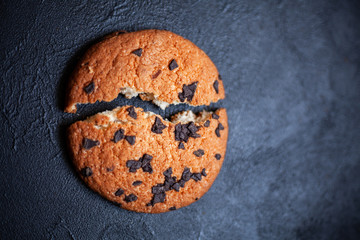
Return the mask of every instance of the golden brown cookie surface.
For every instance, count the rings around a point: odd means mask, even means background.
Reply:
[[[184,102],[193,105],[208,105],[225,97],[223,84],[216,67],[207,55],[193,43],[171,32],[163,30],[145,30],[136,32],[110,35],[101,42],[91,47],[77,66],[70,80],[65,112],[76,112],[76,103],[94,103],[98,101],[110,101],[116,98],[120,92],[129,97],[135,96],[139,93],[151,93],[139,95],[144,100],[151,100],[164,109],[167,104]]]
[[[161,116],[145,112],[140,108],[125,106],[112,111],[98,114],[84,121],[79,121],[71,125],[68,130],[68,143],[75,166],[84,181],[94,190],[109,200],[119,203],[123,208],[137,212],[160,213],[186,206],[195,201],[208,191],[219,172],[225,155],[228,132],[227,115],[225,109],[219,109],[213,114],[206,112],[194,119],[189,112],[174,116],[174,123],[164,120]],[[184,119],[193,121],[186,123],[180,121]]]

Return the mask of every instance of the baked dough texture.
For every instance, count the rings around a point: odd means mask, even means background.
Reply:
[[[225,156],[228,133],[227,113],[225,109],[219,109],[214,112],[202,112],[195,116],[192,112],[188,111],[173,116],[172,122],[165,120],[160,116],[132,106],[123,106],[113,110],[97,114],[83,121],[74,122],[68,129],[68,144],[75,168],[89,187],[107,199],[116,203],[126,209],[138,212],[159,213],[177,209],[189,205],[201,197],[206,193],[218,175]]]

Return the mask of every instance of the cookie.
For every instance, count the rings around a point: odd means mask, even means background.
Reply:
[[[86,53],[75,69],[69,82],[65,112],[76,113],[76,104],[94,103],[98,101],[112,101],[121,93],[130,98],[139,95],[144,100],[151,101],[164,109],[170,104],[186,103],[195,106],[208,105],[225,97],[223,83],[216,67],[210,59],[203,51],[190,41],[169,31],[161,30],[145,30],[136,32],[127,33],[121,32],[112,34],[106,37],[100,42],[91,47]]]
[[[165,120],[160,116],[132,106],[124,106],[92,116],[86,120],[76,122],[68,128],[68,143],[74,165],[77,171],[90,188],[97,192],[107,199],[116,203],[125,209],[139,212],[156,213],[171,211],[188,205],[200,198],[206,193],[218,175],[225,156],[228,133],[227,113],[225,109],[219,109],[215,112],[202,112],[196,115],[188,111],[173,116],[172,122]]]

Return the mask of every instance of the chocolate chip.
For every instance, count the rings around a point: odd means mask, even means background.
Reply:
[[[169,68],[171,71],[178,67],[178,65],[175,59],[172,59],[169,65]]]
[[[208,120],[204,123],[204,127],[209,127],[210,125],[210,121]]]
[[[82,168],[80,172],[81,172],[81,176],[82,175],[85,177],[90,177],[93,173],[92,169],[89,167],[85,167],[83,168]]]
[[[201,176],[202,175],[206,177],[207,176],[205,168],[203,168],[201,172]]]
[[[154,79],[158,77],[161,73],[163,71],[159,70],[153,75],[152,74],[152,79]]]
[[[92,140],[87,138],[84,138],[83,141],[82,145],[84,149],[91,149],[91,148],[96,146],[100,144],[100,142],[96,140]]]
[[[153,197],[152,201],[151,202],[153,207],[156,203],[158,203],[162,202],[161,203],[165,201],[166,195],[164,192],[160,192],[162,193],[155,194]]]
[[[134,160],[130,160],[126,162],[126,166],[129,168],[129,172],[136,172],[137,170],[137,169],[141,168],[141,162],[139,161]]]
[[[217,153],[216,155],[215,153],[215,157],[218,161],[219,160],[221,159],[221,155]]]
[[[134,136],[125,136],[125,140],[131,145],[134,145],[135,143],[135,141],[136,137]]]
[[[136,55],[140,57],[141,57],[142,53],[142,48],[138,48],[140,49],[137,49],[131,52],[131,53]]]
[[[157,134],[162,134],[162,129],[163,131],[166,127],[166,125],[165,125],[161,122],[160,118],[156,117],[155,120],[155,121],[151,129],[151,131]]]
[[[183,172],[182,175],[181,179],[185,181],[189,181],[191,177],[191,173],[189,168],[185,167]]]
[[[121,140],[124,139],[125,136],[124,135],[125,131],[123,129],[119,129],[119,130],[115,132],[113,141],[116,143]]]
[[[165,191],[168,191],[172,189],[173,184],[177,183],[176,182],[176,178],[175,176],[173,177],[165,177],[164,187]]]
[[[154,194],[158,194],[164,192],[165,192],[165,190],[163,184],[158,184],[152,187],[152,193]]]
[[[222,78],[220,74],[218,76],[219,81],[220,80],[222,80]]]
[[[180,186],[180,187],[184,187],[185,185],[185,183],[186,181],[182,179],[178,182]]]
[[[142,184],[142,181],[141,181],[137,180],[139,181],[135,181],[131,184],[134,186],[138,186]]]
[[[117,196],[121,196],[124,192],[124,190],[120,188],[114,193],[116,197]]]
[[[219,86],[219,84],[218,80],[215,80],[213,84],[213,86],[215,90],[215,91],[218,95],[219,91],[219,87],[218,89]]]
[[[171,189],[173,189],[178,192],[179,192],[180,186],[180,184],[178,183],[174,183],[171,187]]]
[[[137,119],[137,114],[135,110],[134,106],[132,106],[128,108],[127,107],[128,115],[134,119]]]
[[[150,164],[150,160],[151,161],[153,157],[152,156],[148,154],[144,154],[142,158],[139,159],[139,160],[141,163],[141,167],[145,167],[146,165]]]
[[[94,82],[92,82],[90,83],[82,89],[88,94],[92,93],[94,91],[95,87],[95,86]]]
[[[108,168],[106,168],[107,172],[112,172],[114,169],[113,165],[112,167]]]
[[[188,102],[191,102],[194,96],[197,87],[197,83],[199,82],[195,82],[189,85],[184,84],[182,89],[184,90],[182,92],[178,94],[178,96],[181,102],[183,102],[187,99]]]
[[[224,128],[222,124],[220,123],[219,122],[217,129],[216,127],[215,132],[217,136],[218,137],[222,136],[220,134],[220,130],[224,130]]]
[[[133,194],[132,194],[125,196],[125,198],[124,199],[127,203],[132,202],[137,200],[137,196]]]
[[[126,166],[128,167],[130,172],[135,172],[138,170],[136,169],[142,168],[143,172],[147,172],[152,173],[153,171],[152,166],[151,168],[150,161],[151,161],[153,157],[152,156],[148,154],[144,154],[138,161],[134,160],[129,160],[126,162]]]
[[[193,152],[193,153],[196,157],[200,157],[204,155],[204,150],[200,149],[198,149],[198,150]]]
[[[201,127],[197,127],[193,122],[191,122],[187,124],[183,124],[179,123],[175,125],[175,139],[176,141],[187,142],[189,138],[190,137],[194,138],[198,138],[201,137],[200,135],[196,133],[199,129]]]
[[[212,115],[213,120],[214,119],[219,119],[219,115],[218,115],[214,113]]]
[[[176,207],[174,206],[172,207],[170,207],[169,210],[172,211],[176,210]]]
[[[172,168],[171,167],[169,168],[165,171],[164,170],[163,175],[169,178],[171,177],[172,173]]]
[[[195,180],[196,182],[201,180],[202,178],[202,177],[201,173],[192,173],[191,176],[191,178]]]
[[[198,199],[199,198],[195,198],[196,202]]]
[[[183,143],[181,141],[178,146],[178,149],[185,149],[185,147]]]

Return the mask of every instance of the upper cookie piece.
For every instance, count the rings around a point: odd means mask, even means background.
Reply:
[[[90,48],[77,66],[70,80],[65,112],[76,113],[76,104],[93,103],[97,101],[111,101],[117,97],[120,92],[128,98],[134,97],[140,94],[142,100],[152,101],[164,110],[169,104],[186,103],[194,106],[203,105],[208,105],[225,97],[223,83],[216,67],[207,55],[193,43],[186,39],[169,31],[161,30],[143,30],[137,32],[125,33],[121,32],[112,34]]]

